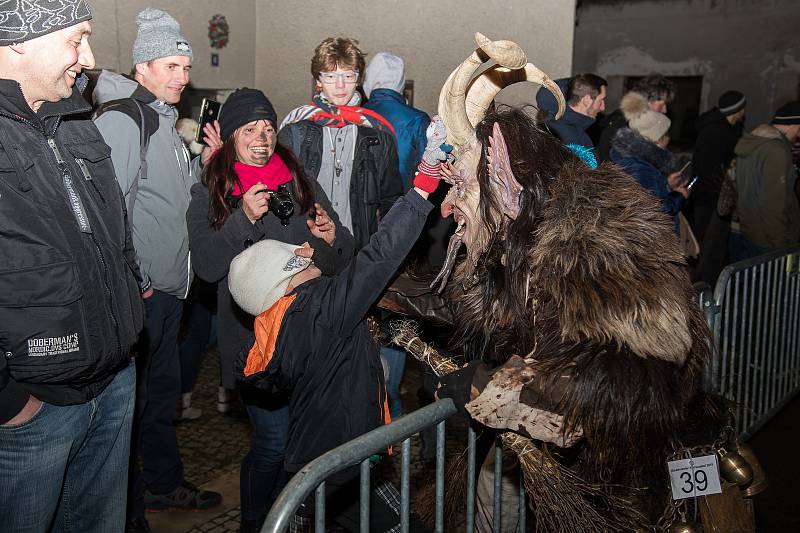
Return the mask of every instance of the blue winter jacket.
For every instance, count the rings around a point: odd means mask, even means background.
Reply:
[[[669,188],[667,176],[673,167],[674,159],[671,154],[629,128],[622,128],[616,133],[611,145],[610,157],[612,161],[621,167],[641,185],[654,194],[660,201],[664,212],[672,216],[676,233],[680,235],[680,229],[678,215],[685,202],[683,195]]]
[[[408,191],[411,187],[414,174],[421,159],[427,142],[426,133],[430,120],[427,114],[406,104],[403,96],[399,93],[390,89],[381,88],[372,90],[369,100],[362,106],[376,112],[385,118],[395,129],[400,172],[403,182],[403,190]]]

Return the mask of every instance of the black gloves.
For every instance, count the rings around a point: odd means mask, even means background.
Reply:
[[[468,363],[465,367],[440,377],[437,395],[440,398],[451,398],[461,414],[468,417],[468,415],[464,407],[471,399],[471,391],[475,374],[480,370],[479,374],[487,374],[488,368],[481,360],[475,360]]]

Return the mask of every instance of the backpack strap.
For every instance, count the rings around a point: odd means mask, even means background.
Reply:
[[[129,221],[133,216],[133,210],[138,192],[140,179],[148,179],[148,173],[146,157],[149,146],[150,139],[158,128],[158,113],[148,106],[143,106],[136,98],[125,98],[107,102],[98,107],[94,114],[95,118],[108,111],[118,111],[130,117],[136,124],[140,132],[140,165],[136,175],[131,185],[126,204]]]

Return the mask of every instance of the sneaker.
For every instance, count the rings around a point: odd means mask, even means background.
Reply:
[[[125,533],[150,533],[151,530],[148,522],[144,517],[140,517],[132,520],[126,523],[125,529]]]
[[[154,494],[149,491],[145,491],[144,498],[144,505],[147,510],[165,510],[170,509],[201,510],[210,508],[219,505],[222,500],[222,495],[216,492],[203,490],[198,488],[189,482],[184,480],[180,486],[171,492],[166,494]]]
[[[181,410],[179,419],[182,421],[193,420],[200,418],[202,414],[202,410],[198,408],[192,407],[190,406]]]

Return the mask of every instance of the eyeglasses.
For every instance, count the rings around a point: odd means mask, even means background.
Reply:
[[[321,72],[319,78],[322,83],[329,84],[335,84],[338,78],[342,79],[345,84],[356,84],[359,78],[359,71],[345,71],[343,72]]]

